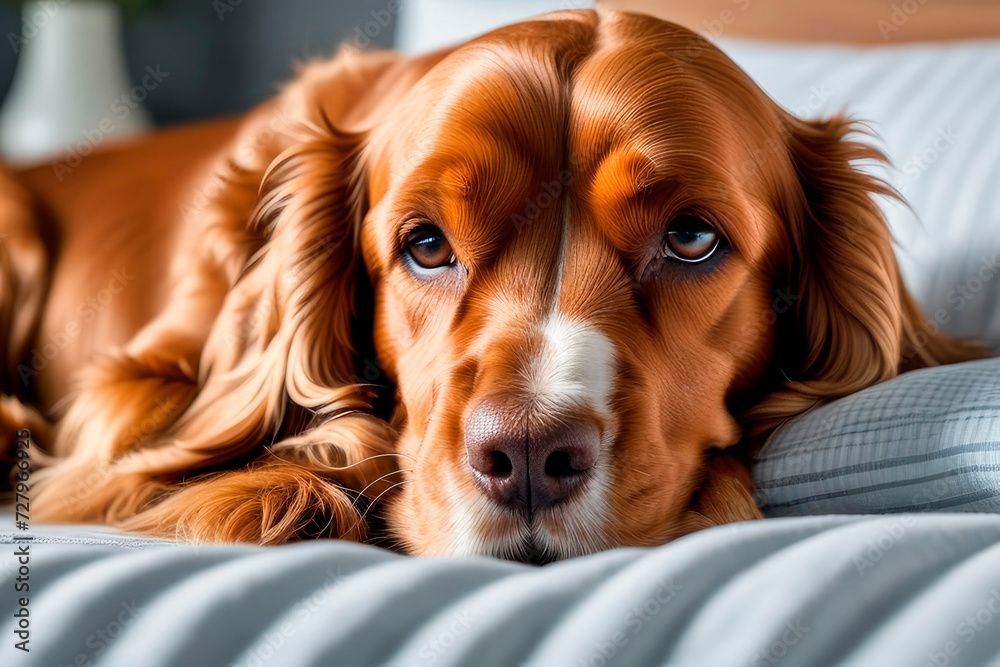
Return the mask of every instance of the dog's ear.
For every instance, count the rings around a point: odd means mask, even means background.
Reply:
[[[876,148],[847,136],[861,128],[840,116],[823,121],[802,121],[787,115],[785,147],[794,171],[776,201],[787,227],[786,275],[782,279],[796,301],[796,308],[778,321],[778,363],[786,381],[782,389],[769,395],[747,415],[751,432],[763,433],[821,401],[847,395],[912,368],[985,357],[983,349],[944,337],[924,316],[904,286],[895,257],[892,236],[874,196],[899,197],[891,186],[857,168],[859,161],[885,162],[885,158]]]
[[[356,241],[362,206],[359,185],[361,173],[358,157],[361,137],[326,128],[324,134],[295,145],[274,159],[262,181],[260,199],[249,226],[263,241],[232,290],[212,336],[206,345],[202,370],[208,380],[199,398],[217,414],[221,404],[231,403],[233,410],[222,413],[235,415],[254,404],[259,411],[278,406],[285,396],[297,406],[321,413],[340,408],[358,407],[360,396],[353,385],[351,324],[354,284],[360,259]],[[213,385],[219,385],[217,395],[205,395]]]
[[[260,443],[272,443],[269,452],[303,465],[347,465],[389,450],[388,436],[375,442],[348,436],[336,443],[336,428],[324,427],[322,441],[301,443],[303,431],[333,415],[366,409],[369,391],[355,381],[353,363],[352,314],[356,279],[360,270],[359,229],[365,210],[365,168],[362,156],[367,130],[345,131],[329,120],[328,104],[346,106],[354,85],[357,99],[394,65],[384,57],[377,61],[362,59],[372,77],[363,77],[338,61],[305,72],[276,102],[288,116],[273,124],[276,112],[257,113],[259,126],[243,133],[248,139],[235,143],[230,180],[216,199],[218,209],[199,213],[213,239],[205,247],[220,255],[209,259],[226,281],[224,297],[200,353],[196,380],[186,405],[150,440],[160,444],[135,450],[115,464],[120,474],[148,474],[168,478],[252,454]],[[239,220],[241,208],[227,202],[252,198]],[[369,472],[383,474],[389,467],[384,459]],[[281,439],[295,437],[296,447],[284,447]],[[209,280],[200,279],[192,283],[198,289]],[[221,225],[212,216],[225,216]],[[321,453],[321,448],[344,451]]]

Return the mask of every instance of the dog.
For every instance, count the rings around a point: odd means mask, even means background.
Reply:
[[[717,48],[689,30],[639,14],[587,10],[558,12],[491,32],[459,46],[419,57],[344,49],[333,59],[307,64],[278,96],[244,116],[173,129],[99,150],[75,163],[56,162],[0,175],[0,356],[5,368],[0,416],[8,434],[27,428],[32,434],[32,515],[35,520],[97,522],[178,540],[272,544],[317,537],[369,540],[422,555],[486,555],[542,563],[624,545],[653,546],[708,526],[759,518],[745,456],[781,423],[814,407],[915,368],[986,356],[980,347],[943,337],[928,325],[902,283],[887,226],[872,195],[893,196],[892,188],[855,168],[858,160],[883,159],[843,116],[804,122],[781,109]]]

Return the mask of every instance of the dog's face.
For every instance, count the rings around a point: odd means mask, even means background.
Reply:
[[[382,366],[399,387],[401,467],[411,470],[392,512],[392,528],[414,552],[506,555],[542,559],[580,554],[618,545],[658,545],[678,532],[696,486],[702,482],[706,452],[736,444],[742,433],[734,414],[764,374],[773,346],[773,258],[782,223],[774,192],[795,173],[784,154],[759,154],[778,130],[776,117],[742,73],[714,52],[724,69],[714,77],[683,59],[691,48],[711,49],[684,31],[632,20],[611,28],[599,45],[582,35],[585,26],[562,22],[503,32],[461,48],[424,77],[374,137],[368,170],[371,208],[362,226],[362,251],[376,294],[375,342]],[[625,39],[632,30],[659,30],[639,39]]]

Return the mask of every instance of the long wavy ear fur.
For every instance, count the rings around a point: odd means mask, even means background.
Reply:
[[[358,211],[350,191],[356,175],[353,157],[359,139],[330,131],[330,136],[298,144],[278,157],[265,174],[261,197],[249,228],[264,240],[259,251],[251,258],[236,285],[229,291],[204,349],[199,376],[200,391],[169,432],[170,446],[139,451],[117,464],[123,472],[155,471],[161,475],[232,459],[261,442],[277,435],[290,410],[306,409],[320,414],[365,407],[365,394],[352,383],[350,320],[357,256],[355,244]]]
[[[898,196],[890,186],[858,169],[858,160],[886,161],[877,149],[846,136],[860,128],[842,117],[808,123],[787,116],[787,149],[798,178],[778,198],[789,232],[788,282],[797,298],[797,310],[779,325],[780,366],[787,380],[779,390],[768,395],[746,415],[751,436],[769,432],[785,420],[824,401],[853,393],[910,369],[986,357],[990,352],[976,345],[942,336],[925,318],[904,285],[895,259],[891,234],[873,195]]]
[[[373,77],[393,67],[399,57],[376,55],[358,60],[348,56],[310,69],[282,96],[298,109],[295,122],[270,134],[275,138],[238,165],[241,142],[221,162],[238,176],[195,221],[198,234],[212,238],[192,244],[192,252],[204,253],[186,262],[197,274],[179,279],[175,303],[192,302],[189,312],[175,307],[141,333],[126,351],[91,369],[60,428],[55,452],[65,458],[35,475],[37,519],[111,522],[148,533],[204,541],[243,541],[276,543],[317,534],[362,539],[365,531],[362,510],[390,488],[395,467],[391,428],[367,413],[368,390],[354,383],[350,318],[360,257],[357,234],[364,209],[361,152],[365,134],[340,131],[328,121],[321,102],[333,91],[338,104],[349,92],[334,85],[339,80],[370,86],[365,67]],[[214,290],[220,300],[200,340],[177,316],[208,311],[198,300]],[[250,139],[259,136],[269,114],[251,118]]]

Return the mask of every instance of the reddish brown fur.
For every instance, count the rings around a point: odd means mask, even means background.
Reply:
[[[50,165],[1,175],[0,356],[6,368],[0,422],[30,426],[54,456],[34,476],[33,518],[105,522],[140,531],[195,540],[276,543],[317,535],[365,539],[364,506],[388,493],[391,532],[411,552],[523,555],[523,519],[485,506],[464,465],[463,422],[474,398],[527,391],[519,373],[542,346],[538,331],[557,296],[559,314],[586,324],[612,343],[616,354],[611,415],[581,408],[561,417],[592,419],[607,437],[605,506],[549,510],[536,518],[551,557],[566,556],[618,545],[652,545],[709,525],[758,517],[745,469],[722,451],[741,442],[756,442],[783,421],[819,403],[885,380],[904,368],[958,361],[983,354],[930,332],[902,284],[887,228],[871,196],[889,189],[851,166],[855,160],[880,156],[864,144],[844,138],[855,127],[843,118],[803,123],[781,110],[718,50],[684,29],[639,15],[587,11],[559,13],[501,30],[452,50],[419,58],[343,53],[332,61],[310,65],[277,98],[241,119],[170,131],[95,154],[60,178]],[[673,215],[694,208],[715,218],[733,250],[712,270],[639,272]],[[375,292],[374,342],[386,377],[398,386],[392,428],[368,413],[369,394],[353,373],[351,317],[356,274],[364,267]],[[399,262],[399,239],[413,219],[434,221],[446,231],[465,272],[459,278],[430,285],[414,279]],[[31,366],[33,353],[82,317],[77,306],[101,291],[120,266],[128,282],[42,369]],[[524,206],[557,181],[560,199],[527,221]],[[789,290],[797,300],[792,313],[774,318],[775,289]]]

